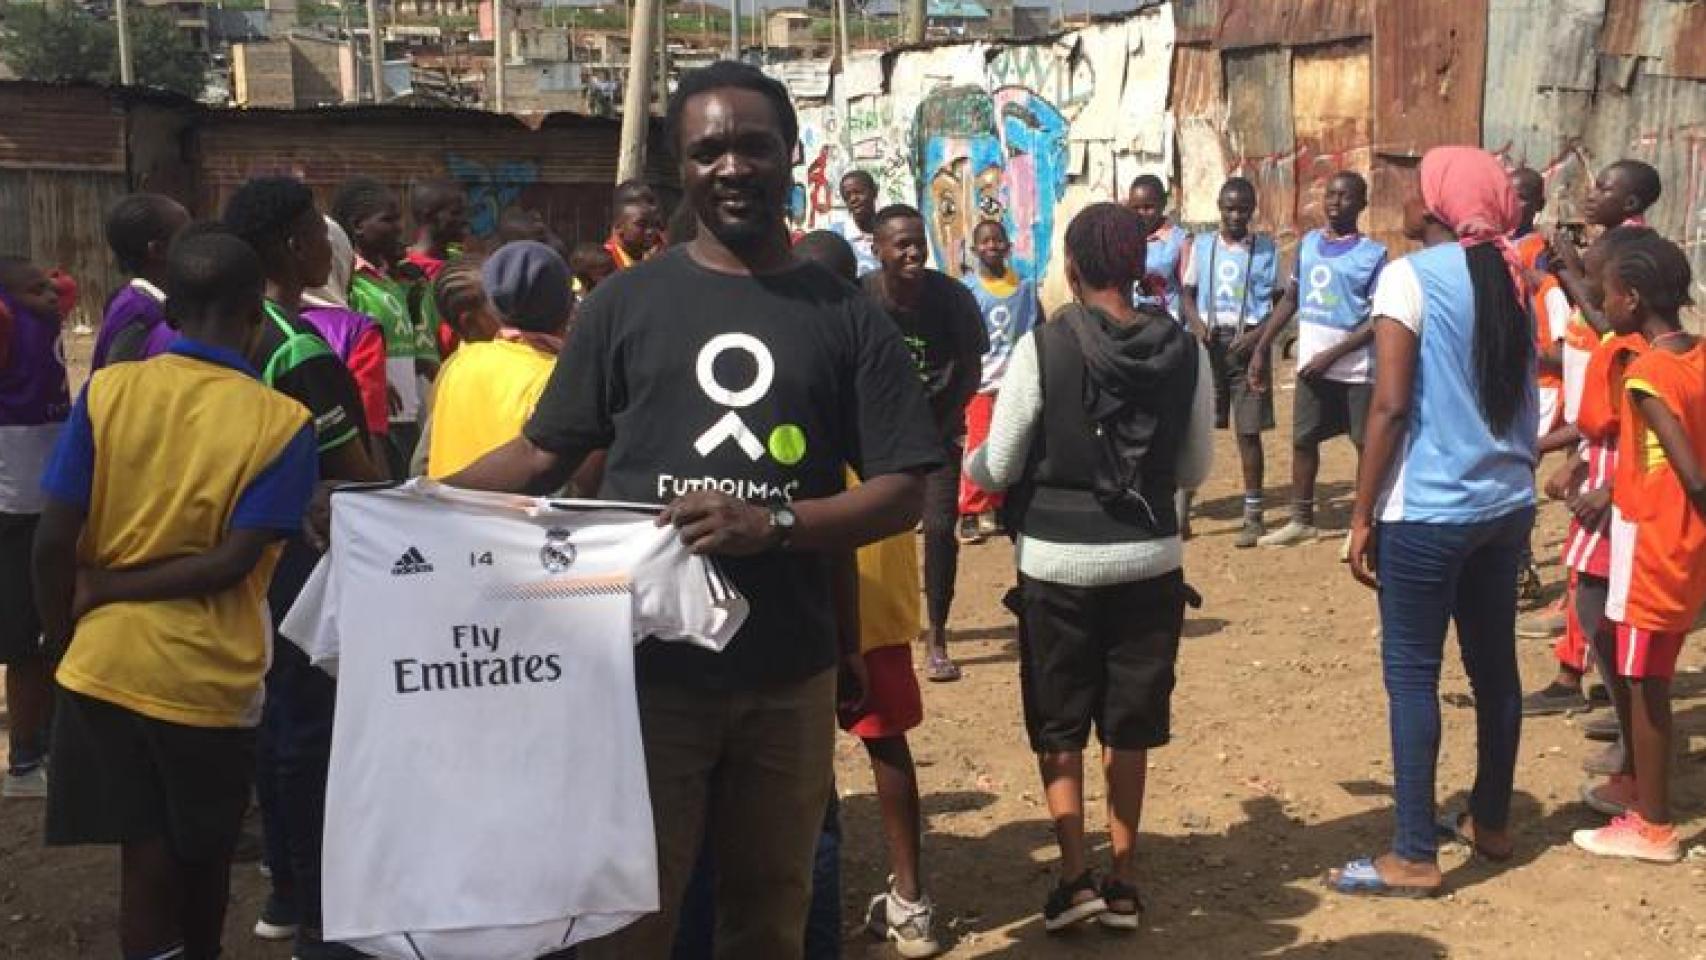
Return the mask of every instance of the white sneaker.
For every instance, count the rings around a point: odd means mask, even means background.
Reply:
[[[1264,547],[1286,547],[1313,542],[1319,538],[1319,531],[1313,524],[1303,524],[1293,519],[1279,529],[1265,535],[1258,540],[1258,545]]]
[[[918,902],[908,902],[892,891],[892,885],[889,891],[873,898],[867,913],[867,927],[873,935],[893,943],[897,953],[903,958],[928,958],[939,954],[943,950],[933,934],[933,905],[928,896],[923,894]]]
[[[5,776],[4,783],[0,787],[0,797],[11,799],[43,799],[47,796],[48,784],[45,765],[39,765],[25,773],[19,774],[8,772]]]

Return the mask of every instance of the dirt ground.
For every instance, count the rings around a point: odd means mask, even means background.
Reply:
[[[1614,958],[1706,958],[1706,649],[1695,642],[1685,652],[1675,711],[1682,744],[1676,768],[1676,803],[1689,859],[1674,868],[1598,861],[1568,845],[1569,831],[1601,822],[1577,800],[1581,758],[1591,749],[1566,717],[1534,720],[1525,725],[1515,811],[1520,856],[1501,868],[1446,850],[1447,894],[1427,902],[1352,900],[1332,895],[1319,882],[1324,870],[1353,857],[1382,852],[1390,833],[1390,760],[1376,646],[1375,603],[1338,562],[1338,539],[1283,551],[1231,549],[1240,503],[1236,453],[1223,436],[1213,480],[1200,497],[1186,573],[1207,601],[1188,621],[1174,706],[1174,743],[1153,753],[1141,851],[1146,928],[1133,939],[1086,929],[1057,939],[1044,936],[1039,915],[1055,862],[1050,826],[1021,723],[1012,618],[998,604],[1013,575],[1006,541],[968,548],[963,557],[952,647],[967,675],[957,684],[927,686],[925,724],[911,737],[925,797],[927,879],[955,957],[1073,957]],[[116,859],[109,851],[42,849],[40,803],[0,802],[0,956],[37,960],[114,955]],[[857,960],[893,956],[856,928],[868,896],[881,889],[886,868],[869,769],[857,743],[841,739],[837,767],[843,802],[847,957]],[[1473,772],[1473,713],[1462,672],[1450,656],[1441,694],[1445,725],[1439,799],[1461,805]],[[230,960],[284,960],[289,950],[248,936],[264,886],[253,864],[239,864],[226,945]],[[1347,513],[1353,457],[1341,441],[1325,451],[1323,522],[1341,528]],[[1289,472],[1289,389],[1281,388],[1281,429],[1268,439],[1270,516],[1281,522]],[[1563,509],[1549,504],[1534,540],[1548,585],[1558,590]],[[1543,686],[1551,673],[1550,643],[1519,640],[1528,688]],[[1099,778],[1091,777],[1098,856],[1106,856]]]

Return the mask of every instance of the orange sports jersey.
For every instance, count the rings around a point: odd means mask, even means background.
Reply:
[[[1543,354],[1550,349],[1556,341],[1567,336],[1568,314],[1557,316],[1558,311],[1548,309],[1548,295],[1554,291],[1562,291],[1557,277],[1548,274],[1534,291],[1531,300],[1531,306],[1535,331],[1537,354]],[[1562,371],[1541,366],[1537,375],[1537,386],[1541,388],[1561,388],[1564,384]],[[1560,298],[1552,297],[1553,302],[1568,303]]]
[[[1655,397],[1678,419],[1698,462],[1706,462],[1706,343],[1697,343],[1683,354],[1652,349],[1630,364],[1625,381],[1630,400],[1622,420],[1619,463],[1613,490],[1614,501],[1625,518],[1637,526],[1623,624],[1653,631],[1688,632],[1706,599],[1706,518],[1695,507],[1667,460],[1663,448],[1640,414],[1637,398]]]
[[[1511,241],[1521,260],[1522,265],[1527,269],[1536,269],[1541,258],[1546,254],[1548,247],[1546,239],[1537,229]]]
[[[1616,442],[1619,434],[1625,374],[1619,372],[1619,360],[1626,364],[1648,350],[1646,339],[1637,333],[1606,338],[1592,352],[1584,378],[1584,386],[1577,422],[1578,429],[1587,440],[1601,443]]]

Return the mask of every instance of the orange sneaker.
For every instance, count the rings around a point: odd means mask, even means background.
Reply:
[[[1609,817],[1620,817],[1638,802],[1635,779],[1632,775],[1615,774],[1602,783],[1587,782],[1581,789],[1581,799],[1595,811]]]
[[[1674,825],[1655,825],[1647,822],[1637,813],[1631,812],[1614,820],[1608,826],[1594,830],[1576,830],[1573,835],[1573,842],[1579,847],[1595,855],[1626,858],[1658,863],[1677,863],[1683,858]]]

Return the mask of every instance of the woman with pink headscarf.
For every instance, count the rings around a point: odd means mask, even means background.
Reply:
[[[1376,379],[1352,520],[1351,567],[1356,579],[1379,591],[1381,650],[1393,749],[1397,825],[1390,853],[1351,862],[1328,877],[1334,888],[1346,894],[1428,896],[1441,887],[1437,847],[1442,837],[1463,839],[1491,860],[1509,858],[1512,848],[1509,818],[1521,712],[1514,629],[1517,576],[1534,517],[1537,413],[1534,348],[1516,253],[1506,238],[1518,220],[1517,201],[1502,163],[1477,147],[1445,147],[1428,152],[1420,167],[1421,195],[1405,207],[1406,232],[1426,248],[1387,266],[1374,295]],[[1477,773],[1467,809],[1436,823],[1434,797],[1440,730],[1438,684],[1447,625],[1454,621],[1474,695],[1477,718]]]

